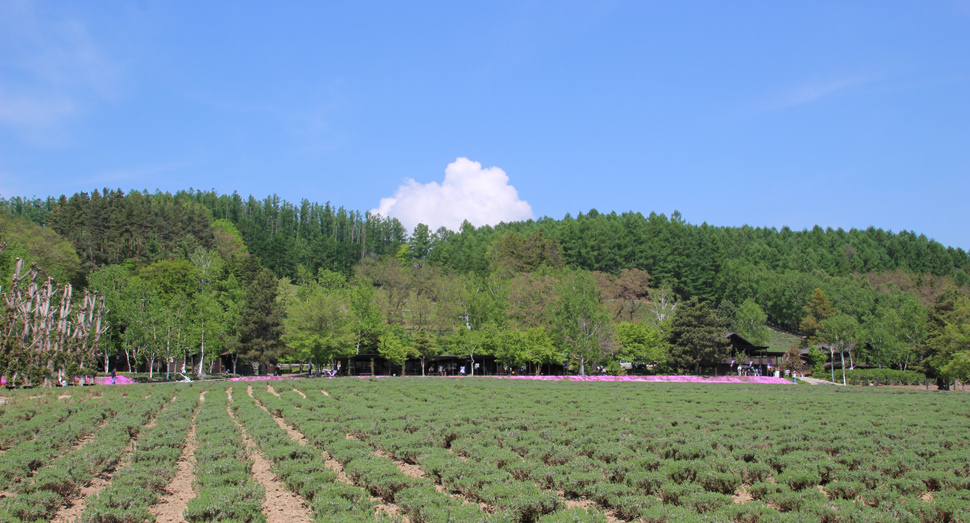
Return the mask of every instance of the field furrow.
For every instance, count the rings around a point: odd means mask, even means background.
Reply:
[[[277,398],[262,388],[244,402],[233,402],[233,408],[236,418],[242,425],[264,456],[272,463],[271,470],[289,489],[302,496],[318,521],[373,521],[379,506],[372,502],[366,491],[354,485],[344,476],[338,464],[336,468],[327,455],[319,449],[299,442],[301,437],[295,438],[275,420],[270,410],[257,403],[258,399]],[[247,387],[247,393],[253,393],[252,387]]]
[[[110,483],[93,498],[88,500],[79,521],[85,523],[142,522],[155,521],[156,515],[149,510],[158,501],[178,471],[178,460],[183,456],[197,406],[205,394],[197,389],[177,387],[175,396],[159,414],[154,425],[140,436],[130,458],[128,465],[114,474]]]
[[[233,398],[233,389],[229,388],[226,392],[228,397],[227,412],[242,432],[242,438],[245,443],[249,458],[253,463],[253,474],[255,478],[263,487],[266,494],[263,502],[262,509],[268,523],[283,523],[287,522],[302,523],[308,523],[312,521],[309,510],[305,502],[289,490],[285,486],[272,471],[270,462],[266,460],[251,439],[242,425],[236,418],[231,408],[234,403]]]
[[[195,523],[225,519],[246,523],[261,523],[266,521],[261,509],[264,497],[264,488],[252,477],[252,463],[246,451],[240,427],[230,418],[227,408],[229,399],[225,390],[217,388],[208,392],[198,414],[195,427],[196,447],[194,464],[196,496],[188,501],[184,514],[186,522]]]
[[[87,427],[72,427],[39,464],[0,497],[0,521],[49,520],[68,499],[85,504],[80,523],[154,522],[165,489],[179,492],[184,504],[173,508],[169,521],[275,521],[277,516],[295,521],[401,522],[583,523],[723,521],[727,523],[856,522],[970,523],[970,415],[962,395],[890,389],[732,385],[514,381],[481,379],[387,378],[326,380],[307,379],[291,382],[194,383],[145,388],[133,395],[111,390],[77,404],[62,426],[87,420]],[[34,420],[65,407],[51,390],[52,401],[20,398]],[[14,469],[9,458],[52,437],[44,429],[2,455],[0,466]],[[79,489],[99,476],[111,480],[97,495],[81,499]],[[85,434],[94,436],[80,447]]]
[[[507,515],[493,509],[486,511],[477,503],[469,503],[460,497],[455,497],[439,489],[432,478],[407,474],[389,457],[378,455],[367,443],[358,440],[350,434],[337,430],[332,421],[322,421],[322,430],[309,435],[320,416],[327,420],[338,414],[327,409],[339,406],[321,395],[321,404],[308,403],[306,395],[292,392],[278,396],[257,391],[256,396],[271,413],[287,413],[313,445],[326,450],[339,464],[354,483],[366,488],[389,508],[395,505],[413,522],[447,521],[451,518],[464,521],[501,521],[510,519]],[[318,408],[312,409],[303,409],[304,402]],[[393,516],[395,511],[387,510]]]
[[[50,521],[62,507],[71,503],[79,494],[82,488],[91,482],[96,476],[109,473],[118,466],[137,436],[164,405],[166,399],[160,389],[158,395],[147,399],[130,397],[117,398],[112,407],[112,415],[103,419],[95,429],[82,438],[77,440],[67,453],[51,460],[48,466],[38,469],[32,477],[17,486],[18,496],[4,505],[2,509],[22,521]]]
[[[16,446],[27,442],[35,438],[40,432],[49,428],[63,423],[74,415],[81,414],[89,409],[103,404],[100,392],[92,392],[53,401],[54,395],[50,394],[48,402],[43,402],[44,397],[30,398],[31,405],[22,407],[18,404],[17,408],[7,408],[0,426],[0,450],[5,452]]]
[[[150,421],[136,432],[132,431],[130,442],[125,447],[122,455],[115,466],[111,467],[106,466],[86,484],[82,486],[75,497],[67,500],[65,505],[52,518],[52,523],[70,523],[76,521],[80,515],[84,513],[88,500],[96,497],[100,491],[109,486],[114,475],[118,473],[128,465],[140,438],[147,432],[157,426],[158,417],[162,415],[167,407],[167,403],[162,405],[160,410],[151,417]],[[143,400],[150,400],[152,395],[144,396]],[[173,393],[168,401],[174,400],[175,397]]]

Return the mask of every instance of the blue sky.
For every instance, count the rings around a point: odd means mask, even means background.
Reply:
[[[417,219],[450,226],[466,212],[474,224],[589,211],[681,212],[690,223],[805,228],[813,226],[917,231],[948,245],[970,249],[967,206],[970,199],[970,1],[767,2],[207,2],[151,1],[33,2],[0,0],[0,194],[6,197],[59,195],[102,188],[174,191],[191,187],[261,197],[274,193],[295,203],[303,198],[363,211],[377,209],[410,224]]]

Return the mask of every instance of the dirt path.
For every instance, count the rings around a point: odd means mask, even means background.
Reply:
[[[71,453],[81,449],[95,439],[96,434],[113,419],[109,417],[101,421],[95,429],[89,434],[78,440],[64,453],[53,459],[57,459]]]
[[[287,432],[288,436],[294,441],[301,445],[306,445],[309,443],[303,434],[294,429],[281,418],[268,411],[258,400],[256,403],[259,407],[272,416],[277,425]],[[337,480],[342,483],[349,485],[355,485],[345,473],[342,466],[324,451],[320,455],[326,459],[325,464],[329,469],[337,474]],[[252,387],[250,385],[247,389],[247,394],[255,400]]]
[[[47,461],[46,467],[51,467],[58,466],[52,463],[72,453],[80,450],[94,440],[98,431],[104,427],[110,421],[110,417],[101,421],[95,429],[90,433],[75,441],[73,445],[55,457]],[[35,480],[36,471],[30,471],[28,475],[20,483],[33,483]]]
[[[298,443],[299,445],[304,446],[308,445],[307,439],[298,431],[294,429],[281,418],[274,415],[265,408],[259,401],[255,401],[253,394],[253,390],[251,386],[247,386],[247,394],[252,398],[259,407],[267,413],[270,414],[278,426],[287,433],[290,439]]]
[[[330,397],[330,393],[327,391],[323,389],[321,389],[321,393],[325,396]]]
[[[67,504],[52,518],[52,523],[67,523],[76,521],[84,511],[86,507],[86,501],[97,495],[101,490],[110,485],[113,477],[130,463],[131,456],[137,445],[137,441],[140,436],[157,425],[157,419],[167,408],[167,403],[159,411],[140,431],[137,437],[131,441],[123,457],[119,460],[119,465],[112,470],[105,471],[92,479],[90,483],[82,487],[75,498],[68,500]],[[172,401],[175,398],[173,394]]]
[[[407,463],[397,459],[390,454],[379,449],[374,452],[375,456],[381,457],[392,461],[402,473],[411,478],[424,478],[426,474],[419,465]],[[452,491],[436,480],[434,480],[434,486],[437,491],[459,501],[463,504],[477,504],[474,500],[469,499],[459,492]],[[477,503],[484,512],[492,514],[498,512],[495,508],[485,503]]]
[[[255,403],[266,412],[270,414],[279,427],[285,431],[291,439],[301,445],[308,445],[309,443],[304,435],[286,423],[284,419],[275,415],[267,409],[258,401],[254,399]],[[338,482],[352,486],[357,486],[344,470],[342,465],[325,451],[321,451],[321,455],[325,460],[325,466],[330,470],[336,473]],[[371,497],[371,501],[375,504],[376,512],[383,512],[391,516],[401,518],[402,523],[410,523],[410,520],[400,507],[395,504],[389,503],[379,503],[377,498]],[[247,389],[247,394],[253,398],[253,391],[251,385]],[[326,391],[321,390],[322,394],[329,395]]]
[[[301,391],[299,389],[293,388],[292,390],[298,394],[305,399],[307,396]]]
[[[86,507],[86,501],[93,498],[104,488],[110,485],[110,480],[114,472],[110,473],[97,476],[87,485],[81,488],[77,498],[70,502],[59,510],[52,520],[52,523],[66,523],[76,521],[84,511]],[[115,472],[120,471],[120,466]]]
[[[166,493],[158,503],[150,508],[150,512],[156,516],[156,523],[186,523],[183,514],[189,501],[195,497],[193,486],[195,476],[194,472],[196,443],[194,423],[198,410],[192,416],[192,425],[186,439],[186,444],[177,463],[178,471],[176,475],[165,490]],[[200,395],[200,402],[205,402],[205,390]]]
[[[281,397],[279,393],[272,387],[272,385],[267,384],[267,392],[268,392],[279,398]]]
[[[242,432],[249,456],[253,463],[252,473],[256,480],[264,486],[265,496],[262,506],[262,510],[267,519],[267,523],[312,523],[313,519],[311,513],[304,500],[287,489],[284,485],[271,470],[271,465],[258,450],[242,426],[235,417],[230,406],[233,400],[231,387],[227,391],[229,399],[227,406],[227,412]],[[247,387],[247,393],[251,393],[251,387]]]
[[[735,493],[733,496],[733,502],[737,504],[743,504],[754,500],[754,499],[743,484]]]

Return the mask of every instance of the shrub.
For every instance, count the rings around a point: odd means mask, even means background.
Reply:
[[[767,482],[758,482],[751,485],[747,490],[752,497],[757,500],[765,500],[769,495],[785,492],[790,490],[788,486]]]
[[[605,515],[595,510],[588,510],[580,508],[574,508],[556,512],[542,516],[538,520],[539,523],[606,523],[607,520]]]
[[[925,382],[925,377],[922,373],[914,371],[904,371],[888,369],[857,369],[846,371],[846,378],[847,382],[853,385],[867,385],[870,383],[877,385],[921,385]]]
[[[729,520],[735,523],[760,523],[768,521],[773,521],[780,513],[774,508],[759,501],[753,501],[743,504],[732,504],[725,507],[723,511]]]
[[[699,483],[707,490],[714,493],[727,494],[732,494],[741,485],[741,478],[735,474],[723,472],[707,471],[700,474],[695,478],[695,482]]]
[[[840,481],[827,485],[827,492],[832,496],[838,498],[850,500],[854,499],[862,492],[868,488],[861,482],[849,480],[851,481]]]
[[[641,511],[649,507],[657,507],[662,505],[656,496],[648,496],[630,495],[628,496],[620,496],[610,499],[609,504],[620,518],[627,520],[632,520],[640,516]]]
[[[733,504],[733,497],[728,495],[712,492],[699,492],[689,496],[686,501],[681,500],[681,505],[689,506],[700,513],[704,513],[711,512],[717,509],[728,505]]]
[[[827,500],[826,496],[816,489],[807,489],[800,491],[787,491],[769,494],[766,501],[777,507],[783,512],[800,511],[802,507],[807,504],[818,503]]]
[[[807,470],[787,470],[776,478],[778,482],[786,484],[793,490],[802,490],[813,487],[819,484],[821,479],[818,474]]]

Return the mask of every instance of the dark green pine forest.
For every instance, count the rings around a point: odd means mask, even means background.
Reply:
[[[736,332],[756,343],[768,345],[772,329],[801,337],[802,348],[843,342],[855,347],[852,364],[919,371],[945,382],[970,379],[970,255],[910,231],[772,228],[695,225],[678,214],[588,213],[478,227],[466,222],[456,231],[419,226],[408,232],[398,221],[305,200],[293,204],[274,195],[263,199],[195,190],[171,193],[106,190],[42,199],[0,198],[0,270],[6,295],[19,257],[35,267],[38,280],[97,294],[106,302],[104,337],[80,356],[33,355],[27,347],[39,345],[19,330],[12,298],[5,300],[3,375],[48,380],[68,369],[121,361],[121,370],[156,369],[166,360],[190,357],[202,374],[215,356],[229,353],[238,364],[290,361],[323,363],[357,354],[378,353],[397,365],[439,354],[492,354],[509,366],[567,361],[575,373],[600,365],[621,373],[619,361],[642,361],[658,372],[700,372],[729,354],[720,342],[701,350],[684,341],[698,338],[688,332]]]

